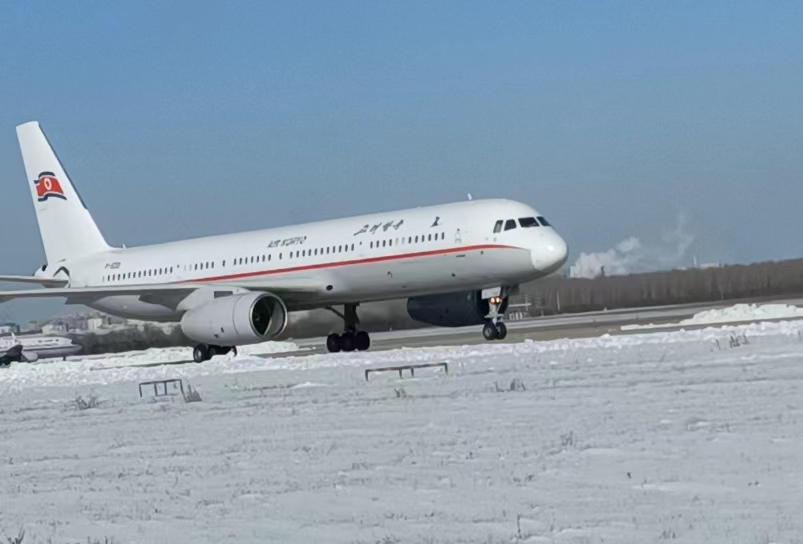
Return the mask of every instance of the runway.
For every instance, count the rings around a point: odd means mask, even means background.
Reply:
[[[642,334],[652,332],[648,329],[634,330],[621,330],[622,325],[664,324],[675,323],[693,316],[701,311],[726,308],[739,303],[765,304],[770,303],[803,306],[803,298],[780,298],[764,297],[759,299],[692,304],[634,309],[626,309],[541,317],[516,321],[506,321],[508,332],[507,339],[493,343],[519,343],[528,339],[544,341],[562,338],[583,338],[610,335]],[[479,326],[446,328],[431,327],[416,329],[371,333],[371,351],[381,351],[406,348],[486,344]],[[326,353],[325,337],[291,340],[300,347],[297,351],[265,354],[260,356],[274,358]],[[704,328],[713,325],[703,324],[660,328],[655,331],[669,332],[682,329],[689,330]],[[782,319],[770,319],[766,321],[777,321]]]

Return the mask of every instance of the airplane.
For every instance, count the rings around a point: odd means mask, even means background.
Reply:
[[[0,337],[0,367],[9,366],[11,362],[35,362],[39,359],[65,357],[81,352],[81,346],[73,343],[72,338],[46,335],[26,335],[20,336],[12,335],[10,336]]]
[[[280,338],[287,328],[289,312],[325,308],[344,319],[343,332],[330,334],[326,341],[328,352],[366,351],[370,346],[369,334],[360,328],[357,309],[360,303],[407,298],[407,312],[415,320],[435,326],[454,327],[481,325],[485,340],[504,339],[508,331],[502,319],[511,294],[518,292],[519,284],[550,275],[566,264],[568,249],[564,240],[544,217],[528,204],[506,199],[478,199],[273,228],[134,247],[109,246],[37,121],[17,125],[17,135],[47,262],[31,276],[3,275],[0,280],[37,284],[44,288],[0,292],[0,303],[15,298],[64,297],[67,304],[81,304],[114,316],[160,322],[177,322],[185,335],[196,343],[192,358],[199,363],[229,352],[232,347]]]

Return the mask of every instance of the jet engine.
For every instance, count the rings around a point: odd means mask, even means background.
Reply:
[[[210,345],[227,346],[257,343],[268,340],[280,334],[286,329],[288,322],[288,309],[280,298],[272,294],[251,292],[222,297],[185,312],[180,321],[181,330],[188,337],[198,342]]]
[[[412,297],[407,300],[407,311],[411,318],[417,321],[441,327],[459,327],[477,325],[485,323],[485,317],[489,312],[489,302],[481,298],[481,291],[478,290]],[[509,299],[505,298],[499,310],[500,314],[506,311]]]

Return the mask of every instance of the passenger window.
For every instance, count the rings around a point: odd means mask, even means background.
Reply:
[[[354,251],[355,247],[355,246],[352,242],[351,247],[351,251]]]
[[[504,221],[500,220],[495,223],[495,224],[493,232],[496,233],[498,233],[502,231],[503,223],[503,222]]]
[[[504,230],[506,231],[511,230],[516,228],[516,224],[515,220],[511,219],[505,222]]]
[[[546,226],[544,227],[549,227],[552,225],[542,216],[538,216],[537,218],[541,225]]]

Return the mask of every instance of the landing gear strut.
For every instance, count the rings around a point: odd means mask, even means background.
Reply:
[[[355,350],[360,351],[366,351],[370,346],[370,338],[367,332],[363,331],[357,331],[357,326],[359,322],[356,309],[357,304],[345,304],[343,314],[330,307],[328,309],[340,317],[344,320],[344,332],[340,334],[330,334],[327,338],[326,344],[328,352],[340,352],[338,351],[350,352]]]
[[[502,321],[504,311],[500,311],[506,299],[507,294],[503,288],[483,290],[483,298],[487,298],[489,306],[489,313],[485,316],[486,320],[482,333],[484,338],[488,341],[497,340],[503,340],[507,334],[507,327]]]
[[[197,344],[193,350],[193,359],[196,363],[200,363],[209,360],[216,355],[224,355],[228,353],[234,348],[236,354],[236,347],[217,346],[215,345]]]

